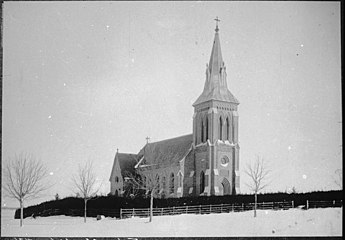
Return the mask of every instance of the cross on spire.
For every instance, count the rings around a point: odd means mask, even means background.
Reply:
[[[218,22],[220,22],[220,18],[219,20],[218,16],[214,19],[216,22],[216,27],[215,31],[218,32],[219,30],[218,26]]]
[[[150,139],[147,135],[146,139],[147,143],[148,143]]]

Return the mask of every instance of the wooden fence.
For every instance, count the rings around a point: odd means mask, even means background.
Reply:
[[[306,204],[306,209],[313,208],[320,208],[337,207],[342,207],[342,200],[325,201],[308,201],[307,199]]]
[[[175,215],[184,214],[199,214],[222,213],[237,212],[253,210],[254,208],[254,203],[245,203],[247,204],[241,203],[243,204],[228,204],[208,205],[186,206],[175,207],[161,208],[153,208],[153,216]],[[150,208],[134,208],[132,209],[120,209],[120,218],[137,217],[148,217],[150,212]],[[294,206],[293,200],[289,202],[266,202],[257,204],[257,208],[262,210],[267,209],[272,209],[276,210],[293,208]]]
[[[200,214],[221,213],[238,212],[254,210],[254,203],[249,203],[245,204],[243,203],[241,204],[228,204],[208,205],[186,206],[175,207],[161,208],[153,208],[153,216],[175,215],[182,214]],[[269,202],[257,203],[257,210],[286,210],[291,208],[295,208],[294,201],[289,201],[287,202]],[[309,201],[307,200],[305,205],[299,207],[304,209],[315,208],[340,207],[342,207],[342,200],[324,201]],[[150,208],[133,208],[131,209],[120,209],[120,218],[137,217],[148,217],[150,212]]]

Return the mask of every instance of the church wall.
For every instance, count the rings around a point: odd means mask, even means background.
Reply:
[[[180,166],[178,165],[173,165],[171,166],[167,166],[159,168],[154,169],[146,170],[144,174],[158,174],[160,183],[159,198],[163,198],[178,197],[177,191],[178,189],[178,174],[180,170]],[[174,173],[174,193],[170,193],[170,179],[171,173]],[[165,177],[166,181],[166,185],[164,189],[163,186],[163,177]]]
[[[214,168],[215,178],[215,182],[214,186],[215,190],[215,195],[229,195],[233,193],[232,190],[235,183],[234,182],[234,166],[233,155],[234,149],[232,146],[226,145],[222,143],[218,143],[220,144],[217,144],[217,154],[215,163]],[[225,190],[222,184],[224,180],[225,179],[230,183],[230,187]]]
[[[121,169],[119,163],[119,161],[117,156],[116,154],[113,165],[114,163],[110,180],[110,194],[115,195],[121,196],[122,195],[123,187],[123,178],[121,173]]]
[[[195,193],[197,197],[201,194],[200,191],[200,175],[202,171],[204,172],[205,176],[205,190],[204,192],[208,193],[210,188],[209,183],[209,170],[210,166],[209,157],[209,146],[206,145],[208,144],[203,144],[205,145],[196,148],[195,151]]]
[[[195,188],[195,153],[193,149],[186,157],[183,166],[183,171],[184,175],[183,184],[183,197],[188,196],[194,196],[195,194],[196,189]]]

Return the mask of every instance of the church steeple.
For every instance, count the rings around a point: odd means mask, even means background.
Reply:
[[[238,100],[236,99],[228,89],[227,84],[227,79],[226,68],[222,56],[220,43],[218,23],[220,20],[216,18],[217,23],[215,31],[215,35],[212,48],[209,64],[206,67],[206,79],[203,92],[202,93],[193,105],[194,106],[206,101],[213,100],[217,100],[235,103],[235,104],[239,104]]]
[[[221,67],[223,63],[219,38],[219,33],[218,22],[220,21],[217,16],[217,18],[215,19],[217,22],[215,31],[215,33],[216,31],[214,40],[211,54],[209,64],[209,71],[211,75],[217,75],[221,69]]]

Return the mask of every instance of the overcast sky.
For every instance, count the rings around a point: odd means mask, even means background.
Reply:
[[[104,194],[108,193],[110,188],[109,179],[116,149],[126,153],[137,153],[146,141],[148,135],[152,142],[192,133],[193,103],[201,93],[204,85],[206,64],[209,60],[214,36],[215,23],[214,18],[219,16],[220,39],[223,58],[227,68],[227,79],[230,90],[239,101],[239,125],[241,190],[244,194],[249,191],[245,184],[248,180],[243,171],[247,164],[254,160],[256,155],[263,156],[272,169],[271,182],[266,191],[285,191],[293,187],[300,191],[337,189],[334,179],[336,170],[342,167],[342,153],[340,9],[340,2],[145,2],[3,2],[3,73],[2,158],[4,163],[15,154],[23,151],[31,153],[44,162],[48,169],[50,181],[56,183],[42,198],[29,202],[37,204],[41,201],[53,199],[56,192],[62,197],[74,195],[71,176],[77,172],[78,164],[84,164],[89,158],[94,162],[95,170]],[[11,200],[4,198],[3,203],[9,205]]]

